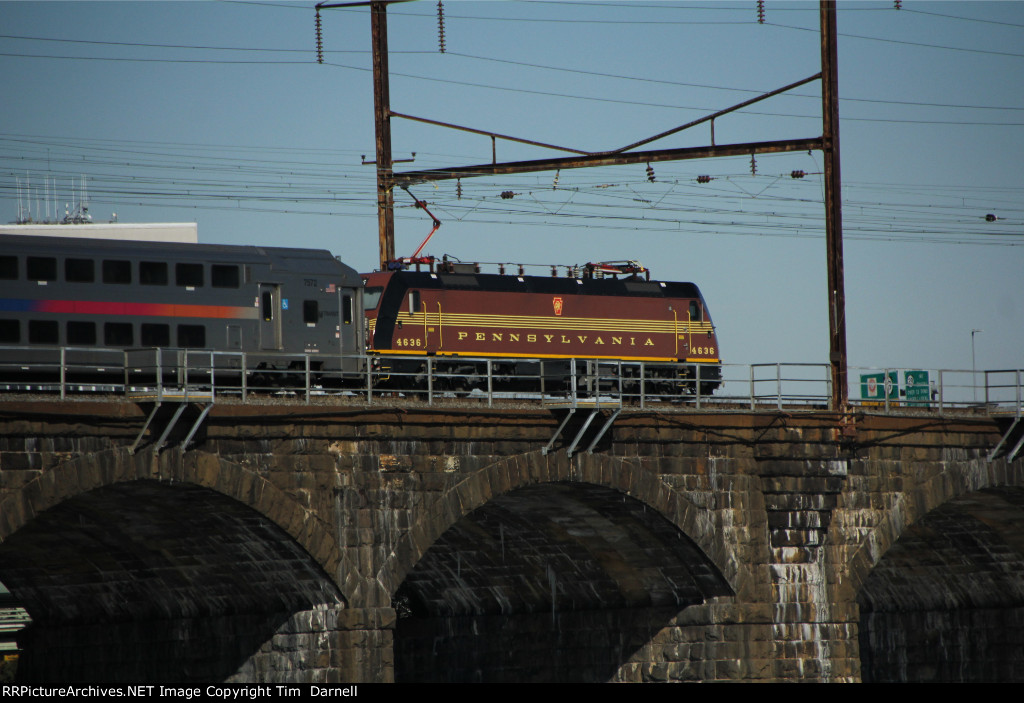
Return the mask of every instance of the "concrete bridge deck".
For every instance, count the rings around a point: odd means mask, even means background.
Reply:
[[[0,579],[34,619],[22,634],[18,678],[28,681],[508,681],[1019,680],[1024,677],[1021,642],[1024,589],[1024,461],[988,458],[1009,423],[989,416],[839,416],[826,412],[623,412],[593,450],[566,456],[566,441],[543,454],[562,417],[541,408],[215,404],[187,448],[131,447],[147,418],[143,408],[123,402],[14,400],[0,403]]]

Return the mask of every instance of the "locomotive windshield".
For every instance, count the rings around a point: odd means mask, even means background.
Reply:
[[[369,287],[365,288],[363,298],[364,310],[370,310],[374,309],[378,306],[383,291],[383,287],[378,286],[376,287]]]

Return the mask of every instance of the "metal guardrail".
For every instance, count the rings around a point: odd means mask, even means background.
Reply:
[[[1022,386],[1024,371],[1020,369],[975,371],[954,369],[916,370],[877,367],[873,368],[850,368],[850,379],[854,378],[854,371],[866,372],[861,377],[876,376],[895,379],[891,389],[880,389],[879,397],[854,399],[858,395],[863,395],[862,388],[854,388],[850,395],[852,405],[881,410],[885,412],[912,410],[928,410],[940,413],[957,412],[1009,415],[1020,419],[1022,410]],[[906,379],[902,384],[898,382],[900,373],[906,378],[913,373],[921,377],[927,373],[928,387],[911,389],[912,384]]]
[[[62,400],[70,392],[114,392],[123,391],[123,384],[118,382],[118,376],[122,377],[125,366],[125,352],[120,349],[84,347],[0,346],[0,390],[9,389],[19,390],[23,389],[59,393]]]
[[[444,399],[463,398],[493,406],[498,401],[593,403],[653,407],[735,410],[829,408],[831,396],[830,365],[802,363],[723,364],[675,364],[602,360],[506,359],[459,357],[366,356],[338,358],[321,355],[150,348],[123,350],[96,347],[0,347],[0,391],[56,393],[63,399],[73,393],[90,392],[134,396],[171,393],[247,401],[255,397],[290,397],[309,404],[319,397],[341,396],[372,403],[404,397],[432,404]],[[912,372],[900,369],[850,367],[850,405],[881,412],[962,412],[1021,416],[1024,399],[1024,369],[971,371],[944,369]],[[863,397],[860,380],[873,377],[883,379],[874,397]],[[909,389],[908,374],[927,374],[927,391]]]

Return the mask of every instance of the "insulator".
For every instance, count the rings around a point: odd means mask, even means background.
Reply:
[[[322,24],[321,17],[318,8],[315,15],[315,32],[316,40],[317,62],[322,65],[323,62]]]
[[[800,179],[805,177],[806,173],[802,170],[795,170],[790,173],[792,179]]]
[[[758,22],[763,24],[765,20],[764,0],[757,0],[757,8]]]
[[[441,0],[439,0],[437,8],[438,10],[438,22],[439,44],[439,52],[444,54],[446,50],[443,6]]]
[[[985,220],[988,222],[993,222],[997,220],[998,219],[995,215],[990,213],[985,216]]]
[[[501,263],[499,265],[499,275],[505,275],[506,271],[505,268],[505,264]]]
[[[560,170],[557,170],[555,176],[553,180],[552,190],[556,190],[558,185]]]
[[[462,195],[462,192],[461,179],[457,179],[457,187],[456,191],[457,195],[457,199],[461,199]]]
[[[515,195],[514,191],[508,190],[510,191],[504,191],[499,195],[503,199],[512,199]]]
[[[902,9],[902,1],[900,0],[894,0],[894,7],[897,11],[898,10]]]
[[[646,169],[647,180],[652,183],[656,181],[654,170],[648,162]]]
[[[699,175],[696,179],[698,183],[703,184],[709,183],[713,179],[708,175]]]
[[[521,276],[525,275],[525,272],[524,265],[520,264],[518,266],[518,275]]]
[[[751,154],[751,160],[750,169],[752,175],[757,175],[756,159],[754,154]]]
[[[557,277],[557,266],[552,264],[551,269],[551,276],[553,277]]]

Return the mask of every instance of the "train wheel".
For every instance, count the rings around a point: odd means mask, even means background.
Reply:
[[[459,375],[453,377],[450,381],[450,387],[453,393],[456,398],[465,398],[473,391],[470,383],[470,379],[463,375]]]
[[[426,365],[421,365],[414,375],[408,377],[412,392],[406,394],[409,396],[424,402],[429,402],[431,394],[429,388],[427,369]],[[439,390],[435,384],[434,393]]]

